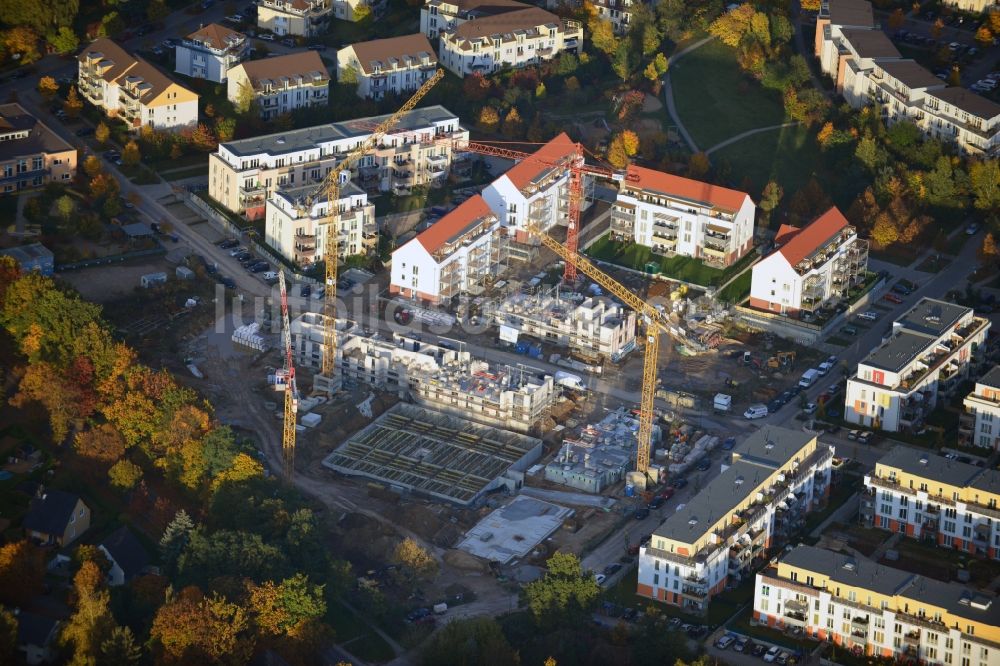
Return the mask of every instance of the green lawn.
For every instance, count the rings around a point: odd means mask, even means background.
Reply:
[[[162,175],[163,178],[168,181],[174,181],[199,176],[208,176],[208,168],[206,164],[201,166],[195,166],[175,171]]]
[[[707,149],[732,136],[751,129],[782,123],[785,118],[782,100],[776,92],[764,89],[742,73],[735,59],[735,50],[713,40],[690,54],[671,67],[670,73],[675,103],[680,118],[700,148]]]
[[[396,656],[390,645],[369,627],[365,625],[363,621],[340,604],[331,604],[328,608],[326,620],[334,629],[336,642],[343,645],[348,652],[360,658],[370,662],[385,662]]]
[[[742,303],[749,295],[751,287],[752,276],[752,272],[748,270],[724,288],[718,292],[717,299],[724,302],[734,304]]]
[[[587,250],[587,254],[595,258],[637,270],[648,271],[647,264],[654,263],[659,272],[668,277],[705,286],[717,284],[723,281],[724,271],[707,266],[697,259],[682,256],[666,257],[654,255],[648,247],[632,243],[628,244],[611,241],[607,235],[600,239]]]
[[[760,191],[772,178],[780,183],[788,194],[802,188],[815,173],[822,169],[823,160],[813,132],[800,126],[794,126],[752,135],[711,154],[709,159],[715,164],[725,161],[729,163],[732,174],[738,174],[738,179],[747,178],[753,183],[753,191]]]

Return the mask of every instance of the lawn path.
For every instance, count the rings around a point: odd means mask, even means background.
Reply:
[[[784,123],[748,130],[725,140],[706,150],[704,154],[709,155],[715,151],[728,146],[744,138],[755,134],[799,125],[799,121],[792,121]]]
[[[663,83],[666,107],[669,114],[685,142],[693,152],[698,152],[698,147],[682,122],[675,106],[669,72],[664,76]],[[711,41],[715,37],[709,36],[694,43],[668,58],[668,64],[672,65],[684,56]]]

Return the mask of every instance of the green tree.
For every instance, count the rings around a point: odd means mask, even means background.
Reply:
[[[235,110],[242,115],[256,115],[256,97],[252,86],[247,83],[241,83],[238,89],[234,106]]]
[[[171,570],[186,547],[195,528],[194,523],[185,509],[180,509],[167,526],[159,542],[161,557],[165,565]]]
[[[868,169],[873,171],[879,167],[884,161],[884,157],[883,153],[875,140],[871,137],[866,136],[859,141],[855,151],[855,155],[860,162],[865,165]]]
[[[981,161],[973,161],[970,167],[969,173],[971,188],[974,200],[974,205],[978,210],[994,211],[1000,208],[1000,166],[995,159]]]
[[[348,65],[338,69],[338,82],[345,85],[357,85],[359,81],[359,74],[357,69]]]
[[[614,34],[612,22],[598,17],[594,17],[588,24],[591,41],[594,47],[599,51],[610,57],[619,49],[619,41]]]
[[[67,195],[62,195],[56,200],[55,205],[59,215],[63,220],[64,222],[68,222],[76,209],[76,206],[73,198]]]
[[[132,167],[137,166],[141,160],[141,156],[139,147],[135,140],[129,140],[124,147],[121,158],[123,164]]]
[[[139,662],[142,657],[142,648],[136,641],[131,629],[126,627],[115,627],[106,639],[101,643],[99,651],[99,663],[103,666],[130,666]]]
[[[632,52],[628,44],[622,41],[614,52],[611,63],[612,68],[616,75],[624,82],[630,78],[632,71]]]
[[[762,211],[769,217],[778,206],[784,194],[783,189],[779,183],[771,179],[765,186],[762,192],[759,205]]]
[[[250,583],[247,588],[249,595],[248,604],[257,626],[264,634],[276,637],[293,634],[307,622],[321,620],[326,612],[323,586],[311,584],[305,574],[299,573],[294,576],[286,579],[277,584],[271,581],[266,581],[260,585]]]
[[[146,7],[146,15],[148,20],[155,23],[164,19],[170,14],[170,10],[165,4],[164,0],[150,0],[149,4]]]
[[[98,28],[98,37],[115,37],[125,29],[125,23],[117,11],[112,11],[103,17]]]
[[[421,656],[422,663],[428,666],[463,666],[475,664],[485,666],[515,666],[520,663],[520,656],[509,643],[500,626],[493,618],[488,617],[454,620],[436,633],[424,650]]]
[[[548,560],[546,574],[540,579],[529,583],[524,589],[530,611],[539,623],[549,626],[574,624],[582,620],[596,601],[600,593],[600,589],[592,574],[583,570],[580,560],[575,554],[556,552]]]
[[[67,54],[75,52],[79,45],[79,39],[74,31],[70,27],[60,26],[57,31],[49,33],[46,37],[46,40],[55,51],[60,54]]]
[[[142,469],[137,465],[127,460],[123,459],[115,463],[108,471],[108,475],[113,486],[122,490],[130,490],[136,486],[143,476]]]
[[[260,535],[242,531],[222,530],[209,534],[200,527],[191,533],[189,542],[178,560],[178,575],[183,582],[204,585],[215,578],[229,576],[234,572],[255,581],[273,580],[280,577],[287,567],[287,558],[279,547],[264,543]]]

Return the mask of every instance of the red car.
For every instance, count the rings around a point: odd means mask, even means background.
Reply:
[[[903,299],[898,295],[892,292],[889,292],[884,295],[883,299],[896,304],[899,304],[903,303]]]
[[[662,499],[668,500],[674,495],[675,489],[670,487],[668,487],[659,493],[659,497],[664,498]]]

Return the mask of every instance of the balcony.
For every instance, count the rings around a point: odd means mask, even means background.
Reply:
[[[300,261],[302,259],[312,259],[316,253],[316,249],[315,245],[311,246],[301,245],[295,245],[295,251],[296,261]]]
[[[866,636],[868,631],[869,621],[868,617],[856,617],[852,619],[851,625],[852,633],[856,633],[856,635],[861,635]]]
[[[790,611],[786,611],[782,618],[786,625],[804,628],[808,622],[806,612]]]
[[[914,632],[910,632],[904,635],[902,640],[903,640],[904,645],[911,646],[915,648],[919,648],[920,642],[920,634],[919,630]]]

